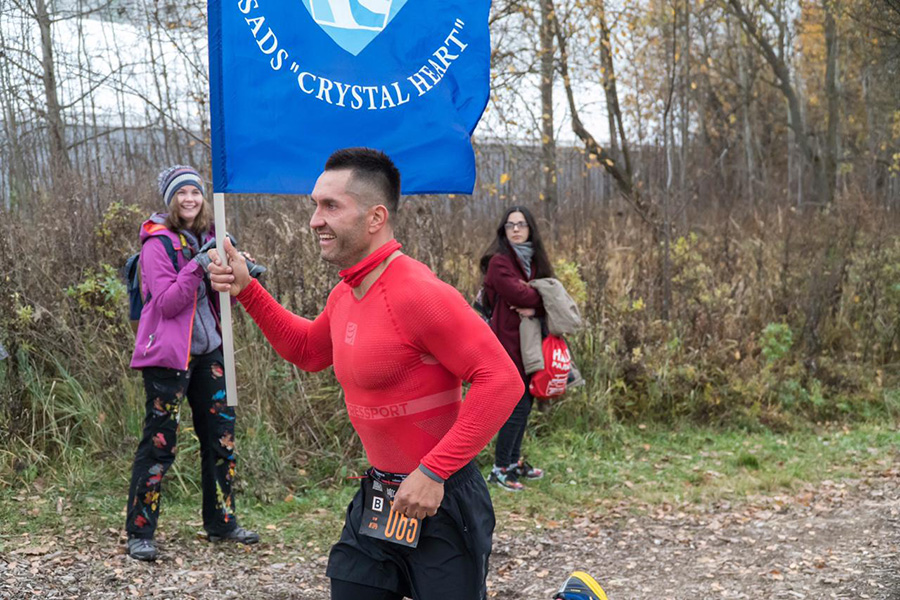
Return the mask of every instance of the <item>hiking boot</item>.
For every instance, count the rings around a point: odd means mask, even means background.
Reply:
[[[608,600],[607,596],[595,579],[588,574],[580,571],[575,571],[563,584],[558,593],[554,596],[554,600]]]
[[[489,482],[497,483],[502,488],[508,491],[518,492],[524,489],[524,485],[518,481],[518,477],[514,470],[494,467],[491,472],[488,479]]]
[[[250,545],[259,542],[260,538],[257,532],[252,531],[245,529],[239,525],[236,528],[223,534],[214,535],[209,533],[208,538],[210,542],[231,541],[242,544]]]
[[[134,537],[127,540],[127,552],[130,557],[137,560],[146,561],[155,561],[158,556],[158,551],[155,542],[152,538],[138,538]]]
[[[533,480],[541,479],[545,474],[544,470],[534,467],[529,463],[523,459],[520,459],[514,468],[516,475],[520,478],[532,479]]]

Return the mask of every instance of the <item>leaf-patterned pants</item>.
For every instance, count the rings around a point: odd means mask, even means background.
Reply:
[[[220,535],[229,532],[237,526],[232,488],[236,462],[234,436],[235,426],[235,410],[227,405],[222,351],[218,349],[206,355],[193,356],[186,371],[163,368],[146,368],[142,370],[147,400],[143,434],[134,459],[128,503],[126,529],[129,537],[153,538],[159,515],[163,478],[175,459],[181,402],[186,395],[191,406],[194,428],[200,444],[203,500],[202,513],[204,527],[209,534]]]

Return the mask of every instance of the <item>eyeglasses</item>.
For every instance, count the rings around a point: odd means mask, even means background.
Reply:
[[[520,229],[524,230],[529,228],[527,222],[505,222],[505,229],[510,231],[516,229]]]

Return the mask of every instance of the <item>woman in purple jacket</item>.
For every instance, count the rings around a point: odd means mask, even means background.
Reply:
[[[495,463],[488,480],[510,491],[519,491],[524,488],[521,479],[538,479],[543,477],[543,471],[527,463],[521,456],[521,447],[533,401],[528,388],[530,376],[525,373],[521,351],[519,329],[521,317],[544,316],[544,310],[540,294],[526,283],[532,279],[555,277],[532,214],[524,206],[514,206],[507,209],[496,230],[496,237],[479,263],[484,276],[483,287],[489,304],[492,308],[491,327],[517,367],[525,383],[525,393],[506,423],[498,433],[495,452]]]
[[[159,174],[159,190],[169,214],[155,214],[142,225],[140,265],[144,306],[141,314],[131,366],[142,371],[146,396],[146,413],[143,434],[134,459],[127,511],[128,555],[139,560],[155,560],[158,554],[154,539],[160,507],[162,479],[174,460],[181,401],[186,396],[191,406],[195,431],[200,443],[202,461],[203,523],[211,541],[230,540],[251,545],[259,540],[258,535],[239,526],[236,519],[232,487],[235,474],[235,411],[227,406],[217,298],[210,290],[205,272],[210,259],[199,248],[215,237],[211,227],[212,209],[204,197],[204,184],[199,174],[192,167],[177,165]]]

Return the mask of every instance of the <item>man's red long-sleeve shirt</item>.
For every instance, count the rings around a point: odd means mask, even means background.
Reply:
[[[237,297],[279,354],[306,371],[319,371],[333,364],[336,377],[344,389],[347,411],[373,466],[386,472],[409,473],[420,465],[446,479],[476,456],[505,422],[524,391],[523,379],[493,333],[455,289],[438,279],[427,266],[403,254],[392,261],[361,300],[355,297],[350,286],[342,282],[331,291],[324,311],[312,322],[283,309],[255,279]],[[463,402],[461,380],[472,384]]]

